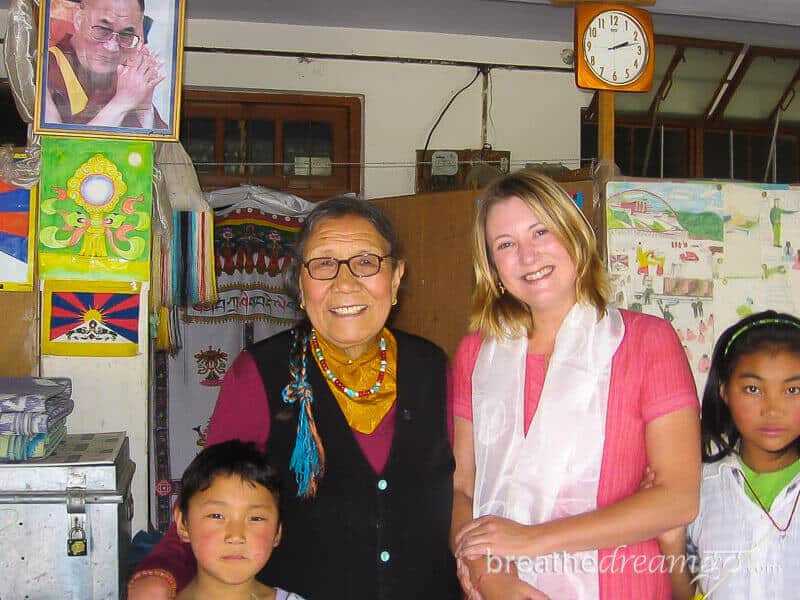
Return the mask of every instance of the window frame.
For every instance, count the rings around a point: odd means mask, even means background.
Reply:
[[[735,136],[747,136],[747,174],[736,174],[736,181],[761,181],[764,173],[754,170],[752,159],[752,138],[765,136],[771,140],[773,124],[726,121],[707,122],[696,119],[685,119],[665,117],[658,120],[656,133],[658,137],[658,129],[662,125],[667,129],[686,131],[687,143],[687,152],[686,159],[688,163],[685,178],[701,179],[705,177],[704,170],[704,133],[723,133],[727,135],[731,129]],[[800,180],[800,128],[792,124],[781,125],[777,138],[792,139],[798,149],[795,164],[795,171],[797,178],[791,181],[777,183],[795,183]],[[649,128],[651,123],[647,116],[640,116],[617,114],[615,118],[615,129],[629,128],[631,136],[634,128]],[[598,125],[596,114],[587,107],[581,110],[581,129],[586,125]],[[628,176],[640,177],[641,173],[633,173]],[[588,159],[592,156],[584,156],[582,151],[581,159]],[[630,148],[631,156],[635,150],[631,144]]]
[[[311,201],[318,200],[344,193],[362,194],[362,98],[358,96],[341,96],[217,90],[186,88],[183,93],[181,123],[193,118],[209,118],[215,120],[214,161],[213,173],[197,173],[201,187],[206,191],[248,183],[260,185],[295,194]],[[225,121],[248,120],[274,121],[274,160],[276,164],[273,175],[244,174],[232,175],[224,173]],[[289,121],[319,121],[331,123],[333,133],[332,162],[334,166],[331,176],[317,176],[285,175],[280,163],[284,163],[283,123]]]

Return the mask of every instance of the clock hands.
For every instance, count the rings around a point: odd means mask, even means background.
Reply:
[[[608,48],[608,50],[614,50],[631,45],[631,41],[626,41],[624,42],[623,42]]]

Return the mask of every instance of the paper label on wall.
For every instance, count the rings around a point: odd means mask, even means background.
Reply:
[[[311,176],[332,176],[332,168],[331,159],[328,157],[310,157],[310,172]]]
[[[432,153],[431,162],[431,176],[452,176],[458,174],[458,153],[451,151],[436,151]]]
[[[311,161],[311,157],[302,157],[296,156],[294,160],[294,176],[310,176]]]

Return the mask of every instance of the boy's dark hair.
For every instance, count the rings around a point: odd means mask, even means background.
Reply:
[[[185,518],[188,513],[190,499],[196,494],[209,488],[217,476],[239,476],[245,482],[260,485],[268,489],[275,498],[276,503],[280,508],[280,481],[277,469],[270,464],[267,457],[254,443],[237,440],[231,440],[207,447],[196,456],[184,472],[181,481],[181,489],[179,499],[179,507]]]
[[[704,391],[702,403],[701,433],[703,462],[715,462],[734,452],[741,437],[728,408],[720,392],[720,385],[727,383],[742,356],[762,352],[788,352],[800,356],[800,319],[789,314],[769,310],[750,315],[724,331],[715,344],[710,371]],[[800,437],[793,443],[800,451]]]

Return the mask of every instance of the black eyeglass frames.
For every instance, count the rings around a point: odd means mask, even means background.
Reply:
[[[361,253],[345,259],[338,259],[331,257],[321,257],[313,258],[303,263],[311,278],[317,280],[331,280],[337,277],[342,264],[346,265],[353,276],[360,278],[375,276],[380,270],[383,260],[394,258],[390,255],[381,256],[373,253]]]

